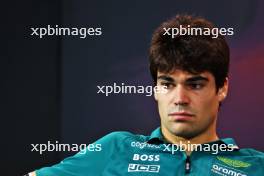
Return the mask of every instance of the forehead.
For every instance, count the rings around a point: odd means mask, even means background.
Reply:
[[[207,71],[205,71],[198,73],[191,73],[183,70],[177,69],[169,73],[159,72],[158,70],[157,76],[158,80],[160,77],[161,79],[163,75],[164,76],[172,78],[174,80],[178,81],[182,81],[186,80],[190,78],[196,77],[200,77],[207,78],[209,82],[210,81],[214,81],[214,76],[212,75],[213,74]]]

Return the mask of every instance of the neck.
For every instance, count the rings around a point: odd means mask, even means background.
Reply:
[[[219,139],[216,133],[216,125],[213,125],[204,132],[192,138],[186,138],[178,136],[175,135],[170,132],[164,127],[162,125],[161,130],[163,135],[166,141],[173,144],[193,144],[202,144],[211,142],[215,141]],[[187,154],[188,155],[193,151],[185,151]]]

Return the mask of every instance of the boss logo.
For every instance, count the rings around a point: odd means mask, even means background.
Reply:
[[[142,155],[138,154],[134,154],[133,159],[135,161],[159,161],[160,159],[159,155],[148,155],[144,154]]]
[[[135,164],[129,164],[128,168],[128,172],[159,172],[160,166],[161,165],[151,165]]]

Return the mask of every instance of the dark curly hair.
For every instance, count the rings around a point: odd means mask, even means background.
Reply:
[[[157,80],[157,72],[169,73],[176,69],[180,69],[191,73],[196,74],[200,73],[204,71],[209,71],[214,76],[217,90],[223,86],[226,78],[228,76],[229,60],[229,48],[225,39],[220,33],[217,38],[212,38],[212,35],[177,35],[173,38],[169,35],[164,35],[164,28],[180,28],[180,25],[184,27],[207,28],[214,29],[214,25],[210,22],[200,17],[196,17],[188,15],[177,15],[177,16],[161,24],[155,31],[153,35],[151,43],[149,56],[150,66],[150,71],[153,78],[155,85]]]

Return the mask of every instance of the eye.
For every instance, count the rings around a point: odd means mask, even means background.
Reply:
[[[199,90],[203,88],[204,86],[204,84],[203,83],[199,83],[193,82],[195,83],[188,83],[187,86],[191,89],[195,90]]]
[[[166,89],[168,89],[173,88],[175,85],[173,83],[167,82],[162,82],[159,84],[166,87]]]

